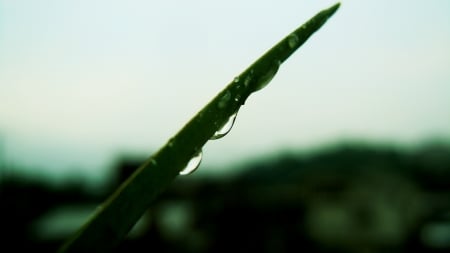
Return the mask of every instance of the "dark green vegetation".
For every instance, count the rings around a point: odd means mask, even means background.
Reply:
[[[258,161],[238,168],[240,172],[232,177],[209,178],[195,176],[179,178],[160,196],[144,214],[137,227],[112,252],[251,252],[440,252],[449,252],[450,202],[450,145],[431,145],[407,152],[389,147],[348,145],[342,145],[331,149],[323,150],[309,155],[293,154],[281,154],[275,159]],[[0,252],[8,252],[11,248],[18,252],[54,252],[71,232],[65,230],[48,232],[53,225],[41,222],[56,210],[90,210],[127,178],[144,159],[138,160],[123,158],[115,167],[119,177],[111,180],[110,186],[101,193],[85,190],[82,182],[74,181],[72,185],[51,186],[38,182],[10,176],[3,177],[0,186],[2,237],[0,247]],[[59,223],[72,218],[65,217],[55,222]]]
[[[333,15],[339,7],[339,3],[327,9],[322,11],[286,37],[266,53],[235,79],[194,117],[163,147],[140,166],[100,207],[93,218],[87,223],[61,248],[61,252],[99,252],[108,251],[117,246],[137,221],[150,206],[160,193],[164,191],[194,156],[200,153],[202,148],[207,141],[214,138],[215,133],[225,125],[231,116],[235,114],[244,103],[250,94],[264,87],[273,78],[281,64]]]

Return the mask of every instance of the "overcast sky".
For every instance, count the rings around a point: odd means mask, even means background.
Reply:
[[[336,1],[300,0],[267,1],[263,0],[193,1],[113,1],[1,0],[0,5],[0,158],[6,163],[26,167],[36,175],[43,173],[59,178],[80,174],[98,180],[104,176],[116,155],[125,152],[148,156],[160,147],[198,111],[237,75],[274,44],[318,12]],[[245,160],[283,150],[302,150],[346,139],[357,139],[411,145],[430,138],[450,138],[450,0],[397,0],[343,0],[341,7],[333,17],[282,65],[277,75],[265,89],[253,94],[239,112],[234,128],[226,138],[208,143],[204,148],[203,168],[216,169]]]

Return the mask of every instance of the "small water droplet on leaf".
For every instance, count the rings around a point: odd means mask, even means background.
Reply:
[[[220,129],[216,131],[212,137],[211,136],[210,140],[214,140],[219,139],[223,137],[229,133],[233,126],[237,115],[237,112],[232,115],[231,115],[227,121]]]
[[[299,43],[299,39],[297,35],[294,33],[288,36],[288,44],[291,49],[295,48],[298,44]]]
[[[250,83],[252,79],[252,73],[248,75],[247,75],[244,81],[244,85],[247,87]]]
[[[179,172],[179,175],[188,175],[194,172],[199,166],[202,160],[202,150],[200,149],[198,153],[195,154],[187,164],[185,168]]]
[[[230,100],[231,98],[231,93],[230,91],[226,91],[226,92],[220,99],[218,103],[218,108],[221,109],[225,108]]]
[[[169,148],[172,148],[174,144],[174,140],[172,137],[167,144]]]

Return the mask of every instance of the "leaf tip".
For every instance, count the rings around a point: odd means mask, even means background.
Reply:
[[[330,15],[334,14],[334,11],[335,13],[340,6],[341,4],[342,3],[338,2],[337,3],[333,5],[333,6],[328,9],[328,10],[330,13]]]

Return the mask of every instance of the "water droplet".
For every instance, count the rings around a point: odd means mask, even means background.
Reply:
[[[247,75],[244,81],[244,85],[247,87],[250,83],[252,79],[252,75],[250,74],[248,75]]]
[[[291,49],[295,48],[298,44],[299,43],[299,39],[297,35],[293,33],[294,34],[289,35],[288,38],[288,44]]]
[[[258,79],[256,83],[255,90],[253,91],[257,91],[267,86],[267,85],[274,77],[278,70],[281,63],[282,62],[278,61],[277,62],[273,64],[272,68],[271,68],[263,75],[259,78]]]
[[[235,83],[239,82],[240,79],[239,76],[236,76],[233,80],[234,84]]]
[[[235,113],[229,117],[228,121],[218,130],[214,133],[214,134],[210,139],[210,140],[214,140],[219,139],[223,137],[229,133],[233,126],[237,115],[237,112]]]
[[[218,108],[221,109],[225,108],[230,100],[231,98],[231,93],[230,91],[226,91],[226,92],[221,98],[218,103]]]
[[[173,142],[174,142],[173,138],[171,138],[167,144],[169,148],[172,148],[174,144]]]
[[[250,72],[251,73],[248,73],[245,77],[244,84],[247,88],[253,80],[254,76],[254,69],[251,69]]]
[[[235,102],[240,102],[238,101],[242,98],[241,97],[239,94],[237,95],[236,96],[234,99]]]
[[[151,160],[150,162],[152,166],[156,166],[157,164],[156,160],[152,159]]]
[[[202,160],[202,150],[200,149],[198,153],[194,155],[191,159],[187,164],[185,168],[179,172],[179,175],[188,175],[194,172],[199,166]]]

